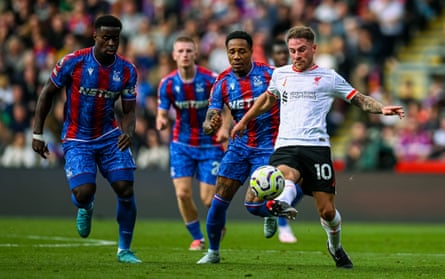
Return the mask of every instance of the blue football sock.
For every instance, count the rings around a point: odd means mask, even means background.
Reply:
[[[186,227],[192,236],[194,240],[200,240],[204,238],[203,234],[200,227],[200,223],[199,220],[195,220],[186,224]]]
[[[300,186],[298,185],[300,184],[295,184],[296,194],[296,196],[292,202],[292,204],[291,205],[295,207],[301,200],[303,198],[304,194],[304,193]]]
[[[279,217],[278,220],[278,226],[279,226],[283,227],[288,225],[288,222],[286,218],[284,217]]]
[[[269,211],[266,206],[266,201],[261,201],[263,202],[244,202],[244,204],[246,208],[251,214],[262,217],[268,217],[273,216]]]
[[[226,222],[226,213],[228,208],[230,204],[230,201],[224,200],[219,195],[215,195],[212,201],[207,217],[207,225],[206,225],[209,242],[209,249],[216,251],[218,251],[220,246],[221,235],[221,231],[224,227]]]
[[[119,238],[118,249],[130,249],[136,218],[136,205],[134,196],[126,198],[118,198],[117,211],[117,220],[119,227]]]

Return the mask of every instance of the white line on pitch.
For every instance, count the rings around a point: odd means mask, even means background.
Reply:
[[[50,243],[44,244],[40,243],[34,244],[5,243],[0,243],[0,247],[17,247],[21,246],[44,247],[70,247],[93,246],[107,246],[116,245],[115,241],[102,240],[98,239],[81,239],[72,237],[48,236],[28,235],[24,236],[18,235],[4,235],[1,237],[10,238],[22,238],[36,240],[57,241],[64,242],[68,243]]]
[[[374,253],[370,252],[358,252],[350,251],[350,255],[371,256],[382,255],[400,257],[410,257],[422,255],[430,257],[445,257],[445,253],[424,253],[394,252],[390,253],[384,252],[378,252]],[[261,253],[282,253],[284,250],[275,250],[271,249],[265,250],[238,249],[222,249],[223,252],[227,252],[229,253],[234,252],[238,253],[242,251],[246,252],[250,252],[261,251]],[[304,250],[300,251],[296,250],[289,250],[291,249],[285,251],[287,252],[301,254],[324,254],[324,251],[310,251]],[[175,249],[176,250],[183,250],[181,249]]]

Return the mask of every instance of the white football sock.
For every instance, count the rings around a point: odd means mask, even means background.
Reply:
[[[294,182],[286,179],[285,182],[285,186],[282,193],[276,198],[276,200],[283,201],[289,204],[290,205],[295,198],[297,194],[297,193]]]
[[[321,218],[320,219],[321,224],[325,231],[326,231],[328,238],[329,248],[333,254],[335,250],[341,247],[341,216],[338,210],[336,210],[336,213],[334,217],[331,221],[327,221]]]

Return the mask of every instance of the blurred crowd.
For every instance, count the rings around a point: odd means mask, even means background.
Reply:
[[[310,25],[317,33],[318,53],[316,58],[319,65],[336,69],[360,91],[377,97],[386,103],[402,102],[406,106],[407,118],[403,121],[383,119],[378,116],[363,116],[351,126],[351,141],[346,149],[345,157],[347,168],[352,170],[386,169],[399,160],[420,160],[443,158],[442,154],[445,147],[444,85],[442,77],[437,77],[428,89],[427,98],[419,100],[407,94],[400,98],[398,93],[385,91],[383,70],[387,62],[393,60],[399,47],[410,42],[416,32],[426,27],[428,22],[437,16],[445,5],[439,0],[184,0],[1,0],[0,5],[0,165],[4,167],[52,167],[64,165],[59,136],[63,115],[64,95],[58,96],[47,122],[44,134],[51,153],[48,160],[42,160],[31,149],[31,133],[35,104],[40,91],[55,63],[64,55],[77,49],[93,45],[92,36],[94,18],[101,14],[110,13],[119,17],[123,22],[122,38],[119,52],[133,62],[139,70],[136,133],[134,140],[134,154],[139,168],[168,168],[168,144],[170,137],[169,131],[160,133],[155,130],[154,120],[157,103],[157,87],[161,78],[174,69],[175,65],[171,59],[172,42],[180,34],[187,34],[195,38],[199,46],[199,63],[219,73],[229,65],[226,56],[224,42],[227,33],[240,28],[250,33],[254,40],[254,60],[270,63],[270,43],[276,38],[282,38],[289,27],[299,24]],[[350,107],[339,101],[334,104],[328,120],[330,134],[334,136]]]

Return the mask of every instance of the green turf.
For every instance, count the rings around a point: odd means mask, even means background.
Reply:
[[[343,243],[355,265],[354,270],[342,270],[336,268],[325,247],[326,236],[319,223],[296,222],[292,225],[300,241],[296,244],[280,244],[276,238],[263,239],[261,219],[245,223],[228,220],[227,233],[222,243],[221,252],[222,260],[220,264],[206,265],[197,265],[196,261],[201,258],[203,252],[193,252],[186,250],[191,241],[181,221],[138,220],[133,243],[133,251],[143,260],[143,264],[133,265],[118,263],[116,259],[116,245],[117,227],[114,221],[94,219],[92,233],[88,239],[81,239],[75,230],[74,219],[0,218],[0,278],[102,278],[106,279],[119,278],[307,278],[436,278],[445,278],[445,225],[421,224],[394,224],[348,223],[343,224]]]

